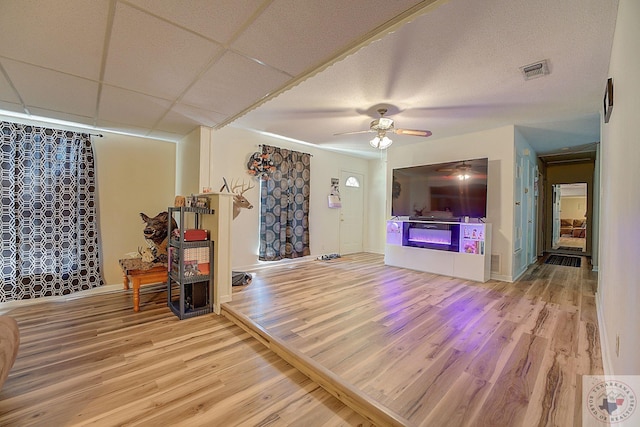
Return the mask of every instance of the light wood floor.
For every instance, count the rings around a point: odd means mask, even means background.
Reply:
[[[131,290],[83,297],[78,294],[66,301],[46,302],[13,309],[7,313],[17,320],[21,335],[21,343],[17,359],[0,393],[0,426],[64,426],[81,425],[110,426],[289,426],[350,426],[369,425],[365,419],[343,404],[224,317],[213,314],[180,321],[167,308],[165,286],[142,288],[140,313],[133,313]]]
[[[483,284],[385,266],[380,255],[358,254],[329,261],[322,261],[257,270],[252,284],[235,290],[233,301],[223,307],[228,316],[241,324],[254,323],[260,339],[300,369],[327,370],[328,379],[313,378],[340,397],[352,385],[363,400],[383,408],[386,422],[418,426],[581,426],[581,374],[603,374],[594,298],[596,279],[585,259],[581,268],[541,264],[534,266],[515,284],[492,281]]]
[[[556,245],[553,249],[558,249],[556,248],[561,247],[580,248],[582,252],[586,252],[586,238],[562,237],[560,237]]]
[[[384,266],[381,255],[359,254],[329,261],[312,261],[257,270],[252,284],[234,289],[234,301],[224,306],[226,314],[244,326],[255,321],[249,334],[222,317],[213,314],[180,321],[168,310],[163,288],[143,288],[140,313],[133,313],[130,290],[15,308],[10,313],[19,323],[22,341],[18,358],[0,394],[0,425],[73,425],[344,426],[371,424],[317,385],[321,384],[355,408],[372,403],[391,423],[418,426],[563,426],[580,425],[580,375],[602,373],[594,297],[595,277],[589,269],[541,264],[531,268],[518,283],[490,282],[483,284]],[[291,364],[315,380],[310,380]]]

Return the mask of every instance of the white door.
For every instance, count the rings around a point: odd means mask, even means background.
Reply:
[[[514,242],[513,267],[514,271],[519,272],[522,267],[523,261],[523,240],[522,236],[523,230],[523,216],[522,211],[523,189],[524,187],[522,174],[523,164],[523,158],[519,157],[516,163],[515,178],[514,184],[516,189],[515,193],[514,216]]]
[[[561,206],[561,186],[556,183],[553,187],[553,210],[552,219],[553,223],[552,236],[552,247],[557,247],[560,236],[560,228]]]
[[[528,257],[527,259],[529,264],[535,263],[537,256],[536,246],[537,240],[536,235],[537,223],[537,204],[538,202],[535,190],[537,175],[537,167],[528,161],[529,166],[528,187],[527,192],[528,208],[527,231],[528,248],[527,253]]]
[[[340,215],[340,254],[345,254],[362,252],[363,248],[364,213],[364,179],[362,174],[342,171],[340,181],[341,210]]]

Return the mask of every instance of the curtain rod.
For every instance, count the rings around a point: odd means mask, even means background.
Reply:
[[[269,146],[277,148],[281,148],[279,147],[277,147],[266,144],[257,144],[257,147]],[[310,157],[314,157],[314,155],[310,153],[306,153],[302,152],[301,153],[309,155]],[[291,151],[295,151],[297,150],[293,150],[289,149]]]

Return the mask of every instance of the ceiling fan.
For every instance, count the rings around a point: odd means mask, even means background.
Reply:
[[[392,140],[387,135],[387,133],[394,133],[400,135],[427,137],[432,135],[432,131],[425,130],[403,129],[395,128],[393,120],[384,116],[387,112],[387,108],[379,108],[377,111],[381,117],[371,121],[369,130],[348,132],[333,134],[336,135],[341,135],[365,133],[375,133],[376,135],[370,142],[371,146],[382,150],[387,148],[392,144]]]

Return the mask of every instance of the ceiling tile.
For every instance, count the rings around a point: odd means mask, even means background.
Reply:
[[[180,133],[184,135],[187,134],[196,127],[200,125],[214,127],[226,119],[227,116],[217,113],[208,111],[184,104],[175,104],[172,109],[161,121],[156,127],[159,130],[170,132]]]
[[[106,30],[109,0],[78,0],[52,1],[22,0],[20,1],[2,1],[0,16],[0,55],[29,63],[62,71],[95,80],[99,79],[105,31]]]
[[[37,106],[48,110],[57,111],[85,116],[92,116],[95,110],[98,83],[82,78],[9,60],[4,60],[3,65],[8,75],[26,106]]]
[[[15,103],[19,104],[20,100],[13,89],[2,72],[0,67],[0,101],[3,101],[11,103]]]
[[[319,2],[306,2],[302,3],[298,0],[275,0],[238,39],[231,47],[276,68],[295,75],[316,65],[340,52],[345,46],[419,2],[415,0],[390,1],[386,0],[371,0],[366,3],[340,0],[327,0]]]
[[[2,114],[2,110],[12,112],[23,114],[25,113],[21,104],[18,104],[4,101],[0,100],[0,115]]]
[[[247,107],[269,93],[272,88],[281,86],[288,80],[288,76],[256,62],[231,52],[227,52],[214,66],[205,73],[197,83],[193,85],[183,98],[181,102],[212,111],[217,111],[226,115],[230,115]]]
[[[117,5],[104,79],[106,83],[169,99],[174,99],[183,92],[211,59],[221,49],[219,45],[131,7],[119,3]]]
[[[206,0],[130,0],[130,3],[146,10],[151,13],[223,44],[229,41],[232,36],[241,28],[261,4],[263,0],[218,0],[214,1]]]
[[[105,85],[102,91],[99,109],[99,116],[98,125],[103,122],[111,122],[151,128],[165,113],[171,104],[169,101],[126,90]]]
[[[32,116],[37,117],[53,119],[67,122],[72,123],[82,124],[88,126],[94,126],[95,122],[94,117],[88,117],[72,114],[57,111],[53,111],[45,109],[34,107],[29,107],[29,111]]]
[[[185,135],[189,133],[201,124],[198,121],[180,114],[172,110],[167,113],[155,127],[155,130]]]

